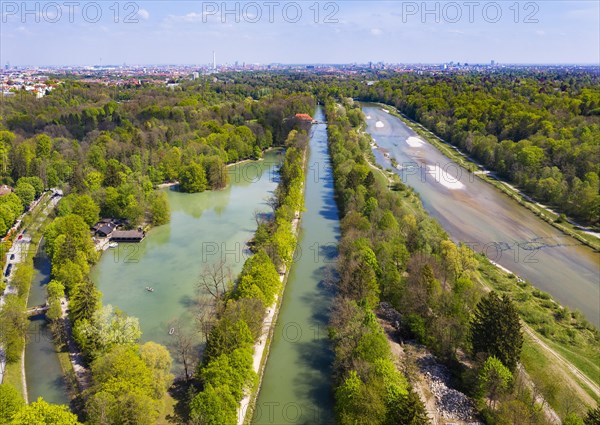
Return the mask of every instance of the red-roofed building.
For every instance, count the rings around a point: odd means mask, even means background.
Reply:
[[[297,113],[296,115],[295,113],[295,118],[304,121],[308,121],[312,122],[313,118],[310,115],[302,113]]]

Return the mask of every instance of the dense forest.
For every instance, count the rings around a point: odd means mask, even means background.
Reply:
[[[310,96],[299,94],[288,97],[274,95],[258,99],[224,94],[200,84],[185,84],[173,90],[156,86],[124,88],[116,93],[104,85],[67,82],[41,100],[26,94],[4,100],[0,131],[0,178],[3,183],[15,187],[15,193],[29,199],[28,179],[37,178],[41,187],[64,187],[67,192],[90,195],[99,208],[102,216],[127,219],[131,227],[144,222],[160,224],[166,221],[165,200],[153,191],[157,184],[179,180],[181,190],[191,192],[223,188],[227,183],[226,164],[249,158],[260,158],[263,150],[274,145],[282,145],[290,129],[296,125],[295,113],[311,113],[313,102]],[[0,208],[0,231],[11,226],[20,211],[7,196],[5,208]]]
[[[104,86],[70,83],[40,101],[26,96],[7,103],[3,118],[4,128],[0,133],[4,157],[2,183],[15,186],[14,192],[0,198],[8,227],[46,187],[58,187],[65,191],[50,222],[44,229],[45,249],[52,263],[51,280],[47,286],[48,318],[58,349],[66,352],[71,337],[77,345],[90,372],[91,380],[87,389],[78,393],[75,402],[78,412],[89,424],[154,423],[161,414],[167,390],[173,382],[171,353],[164,347],[153,342],[139,343],[142,333],[137,319],[101,302],[101,295],[87,275],[99,256],[89,230],[102,216],[126,219],[130,226],[145,223],[160,225],[170,220],[165,194],[154,190],[157,184],[178,180],[182,191],[194,192],[223,188],[227,183],[225,164],[248,158],[260,158],[264,150],[272,146],[286,146],[286,153],[272,219],[265,217],[259,226],[270,236],[256,239],[253,248],[256,253],[245,266],[234,292],[220,293],[217,287],[214,307],[219,320],[211,326],[205,357],[197,376],[203,390],[193,400],[212,396],[214,387],[226,400],[240,399],[240,391],[252,382],[252,371],[244,368],[253,349],[248,345],[260,329],[250,318],[261,320],[265,307],[271,304],[281,285],[276,267],[289,266],[295,243],[291,220],[302,207],[303,155],[306,145],[306,125],[296,119],[294,114],[313,111],[314,99],[307,95],[276,95],[263,99],[240,98],[195,86],[181,88],[177,91],[152,87],[125,89],[115,101]],[[12,279],[18,293],[6,296],[6,302],[0,313],[1,341],[10,363],[20,359],[26,337],[27,319],[22,301],[27,294],[33,271],[33,264],[19,266],[19,275],[29,272],[25,277]],[[229,421],[236,410],[210,411],[204,403],[192,402],[191,418],[216,415]],[[43,408],[71,423],[76,423],[76,417],[42,401],[29,406]],[[19,423],[23,403],[7,389],[5,394],[15,405],[6,415]],[[243,327],[245,319],[252,327],[249,341],[228,327],[229,319]],[[238,383],[220,380],[235,378],[221,366],[231,360],[231,367],[241,374]],[[186,379],[190,379],[185,362],[190,350],[182,353]],[[220,282],[224,289],[232,288],[232,283],[224,280]],[[62,312],[65,298],[68,302],[68,317]]]
[[[447,141],[457,146],[488,168],[495,171],[503,178],[515,183],[533,197],[552,206],[586,224],[599,224],[600,204],[598,169],[600,162],[600,87],[598,77],[579,77],[551,75],[525,76],[510,75],[442,76],[422,77],[404,76],[382,81],[358,92],[360,98],[392,104],[411,118],[421,123]]]

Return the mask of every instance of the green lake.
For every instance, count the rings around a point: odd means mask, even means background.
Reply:
[[[155,341],[169,347],[177,364],[178,358],[172,349],[175,337],[169,333],[175,322],[182,331],[193,335],[198,345],[202,341],[201,335],[194,331],[196,314],[203,308],[199,300],[206,299],[206,293],[198,288],[199,277],[206,267],[224,260],[233,278],[239,273],[249,252],[246,245],[256,231],[255,211],[269,212],[270,208],[266,202],[277,186],[277,170],[281,157],[281,151],[274,150],[266,153],[263,160],[246,162],[229,167],[230,184],[223,190],[189,194],[181,193],[172,188],[166,189],[171,210],[171,220],[168,224],[152,229],[140,244],[121,244],[117,247],[104,252],[99,262],[92,270],[91,277],[103,295],[102,300],[104,305],[110,304],[131,316],[139,318],[143,341]],[[146,291],[146,287],[152,288],[153,292]]]

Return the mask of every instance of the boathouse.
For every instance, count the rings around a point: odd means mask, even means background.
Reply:
[[[113,231],[110,237],[110,240],[116,242],[140,242],[145,238],[145,233],[141,228],[136,230],[117,230]]]

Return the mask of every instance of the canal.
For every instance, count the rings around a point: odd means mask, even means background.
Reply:
[[[385,168],[391,168],[390,157],[398,162],[397,174],[419,194],[426,210],[438,220],[454,241],[468,243],[477,251],[486,253],[490,259],[528,280],[538,288],[548,292],[557,300],[573,309],[579,309],[596,327],[600,327],[600,255],[542,220],[507,196],[447,158],[434,147],[422,139],[399,119],[384,111],[381,107],[366,103],[362,108],[367,118],[367,131],[378,145],[374,152],[377,162]]]
[[[140,244],[121,244],[116,248],[104,252],[99,262],[92,270],[91,277],[103,295],[102,300],[104,305],[110,304],[131,316],[139,318],[143,341],[155,341],[168,347],[179,371],[178,358],[173,350],[176,337],[168,333],[173,326],[195,338],[196,345],[201,343],[201,336],[196,330],[195,316],[205,308],[206,293],[198,290],[199,275],[208,266],[223,260],[233,279],[239,273],[248,253],[246,242],[252,238],[257,226],[254,216],[255,211],[268,212],[270,208],[265,200],[272,196],[277,185],[276,170],[281,158],[281,151],[274,150],[266,153],[263,160],[245,162],[228,168],[230,184],[223,190],[189,194],[177,192],[174,188],[166,189],[171,212],[171,220],[168,224],[152,229]],[[152,288],[153,292],[146,291],[146,287]]]
[[[64,377],[58,358],[50,329],[45,314],[38,314],[29,317],[29,325],[25,355],[25,369],[28,397],[30,403],[36,401],[38,397],[43,397],[48,403],[69,404],[69,398]],[[46,303],[46,286],[50,280],[51,264],[49,259],[45,252],[42,241],[34,259],[34,273],[28,303],[28,308]]]
[[[309,148],[305,186],[305,201],[306,211],[302,217],[295,261],[291,268],[284,294],[256,406],[253,423],[258,425],[267,424],[333,424],[333,401],[331,391],[331,367],[333,356],[327,334],[328,314],[332,295],[323,285],[328,269],[334,266],[337,253],[337,243],[340,235],[338,211],[334,198],[333,178],[329,160],[327,141],[327,129],[325,124],[317,124],[312,127]],[[315,118],[320,122],[325,122],[323,109],[318,106]]]

